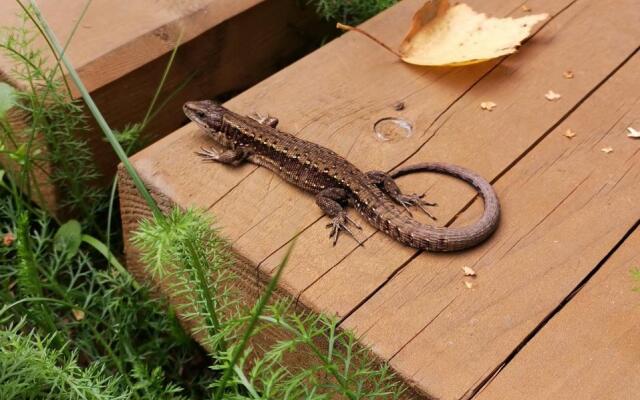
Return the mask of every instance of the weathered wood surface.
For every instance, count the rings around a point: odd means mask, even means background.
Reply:
[[[323,35],[321,25],[309,7],[303,7],[294,0],[201,0],[185,2],[159,1],[96,0],[91,3],[68,49],[68,55],[109,123],[116,129],[124,128],[126,124],[141,122],[156,90],[173,49],[180,39],[181,46],[160,97],[161,101],[175,94],[148,126],[143,139],[147,144],[177,129],[185,120],[179,106],[188,99],[227,96],[245,89],[303,54]],[[47,0],[38,3],[60,40],[65,42],[86,2],[74,0]],[[115,173],[116,159],[95,125],[89,140],[100,171],[108,178]],[[0,26],[16,26],[18,7],[15,1],[3,1],[0,5]],[[0,77],[10,78],[11,62],[0,56]],[[56,209],[57,197],[53,195],[46,200],[50,209]],[[35,45],[46,49],[44,41],[40,40]],[[20,88],[21,82],[9,81]]]
[[[640,267],[640,232],[636,229],[630,237],[616,250],[595,275],[559,313],[552,318],[549,322],[480,394],[477,400],[502,399],[594,399],[635,399],[640,391],[640,376],[637,371],[640,360],[640,343],[637,339],[637,333],[640,328],[640,311],[639,292],[630,290],[638,285],[637,281],[632,281],[629,270]]]
[[[472,397],[564,298],[582,281],[639,217],[629,200],[638,196],[638,142],[625,138],[624,129],[638,121],[637,88],[638,57],[633,57],[640,44],[640,4],[635,0],[620,1],[615,8],[598,1],[527,1],[532,10],[553,15],[515,56],[464,68],[422,68],[405,65],[357,34],[348,33],[227,103],[235,111],[268,113],[280,117],[282,129],[333,149],[364,170],[391,169],[404,163],[435,160],[462,164],[495,181],[504,209],[503,223],[494,237],[474,250],[452,254],[420,254],[365,226],[359,238],[366,239],[364,249],[345,237],[333,248],[326,235],[325,222],[313,199],[265,170],[248,164],[238,168],[203,164],[191,154],[208,140],[190,124],[133,157],[134,164],[156,196],[173,205],[202,207],[214,214],[251,274],[257,274],[256,285],[268,279],[294,234],[301,232],[281,282],[281,293],[299,299],[299,306],[343,317],[342,327],[355,330],[380,358],[389,360],[396,371],[417,390],[443,399]],[[472,203],[475,194],[465,186],[443,177],[423,175],[403,178],[400,185],[417,192],[428,189],[429,198],[442,204],[436,211],[441,223],[469,221],[477,216],[481,203]],[[420,1],[405,1],[365,24],[365,28],[389,44],[398,43],[403,33],[397,26],[407,26]],[[416,132],[408,138],[383,144],[375,139],[371,127],[378,118],[399,115],[412,121]],[[125,234],[135,228],[144,206],[130,186],[121,190]],[[471,2],[473,7],[496,15],[520,15],[520,1]],[[479,273],[470,290],[464,286],[461,266],[473,266]],[[479,103],[489,100],[499,104],[493,112],[481,111]],[[144,276],[131,248],[128,260],[133,270]],[[552,103],[543,97],[551,88],[563,97]],[[579,133],[571,140],[561,135],[568,127]],[[405,101],[406,109],[398,113],[392,108],[396,101]],[[611,145],[615,152],[605,155],[599,148]],[[574,70],[573,80],[562,77],[565,70]]]
[[[636,56],[617,73],[527,155],[497,181],[496,187],[503,206],[501,226],[492,239],[480,247],[462,254],[422,254],[415,258],[342,324],[364,334],[364,342],[372,345],[377,353],[388,359],[399,372],[408,379],[426,383],[424,387],[440,398],[458,398],[473,394],[478,385],[491,376],[549,313],[577,286],[640,218],[634,199],[640,195],[640,144],[626,137],[624,129],[640,117],[637,75],[640,57]],[[465,287],[462,274],[463,266],[470,266],[479,274],[471,291]],[[477,204],[459,217],[462,223],[478,217],[481,206]],[[578,133],[571,141],[562,134],[569,128]],[[607,155],[600,150],[610,145],[615,151]]]

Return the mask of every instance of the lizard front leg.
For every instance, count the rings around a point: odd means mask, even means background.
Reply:
[[[205,149],[207,148],[201,148],[201,150],[195,153],[202,157],[203,161],[207,161],[218,162],[235,166],[239,165],[249,157],[249,152],[243,149],[237,149],[233,150],[229,149],[222,152],[218,152],[213,148]]]
[[[433,220],[437,220],[426,208],[426,206],[436,206],[437,204],[422,200],[426,193],[420,195],[412,194],[407,195],[402,193],[400,189],[392,177],[388,174],[386,172],[373,170],[375,171],[370,171],[365,174],[371,184],[373,184],[377,186],[387,194],[395,201],[404,207],[407,212],[412,215],[408,207],[413,206],[417,206],[427,215]]]
[[[333,220],[326,226],[331,229],[329,237],[334,239],[333,244],[335,247],[340,233],[343,230],[350,234],[361,246],[363,244],[358,241],[353,233],[348,226],[349,223],[353,224],[357,229],[362,229],[359,225],[348,216],[341,203],[345,203],[348,198],[347,191],[341,188],[328,188],[323,190],[316,195],[316,203],[327,216]]]

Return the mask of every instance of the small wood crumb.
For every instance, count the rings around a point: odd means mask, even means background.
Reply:
[[[463,269],[464,275],[467,276],[476,276],[476,272],[471,267],[465,266],[461,268]]]
[[[552,91],[554,90],[550,90],[545,94],[545,98],[550,101],[554,101],[559,99],[562,97],[559,93]]]
[[[527,5],[525,4],[521,6],[521,10],[524,12],[530,12],[533,10]]]
[[[605,153],[605,154],[609,154],[609,153],[613,152],[613,148],[609,146],[609,147],[602,148],[601,151]]]
[[[564,136],[568,138],[572,138],[576,136],[576,132],[572,131],[569,127],[564,133]]]
[[[400,101],[399,101],[395,103],[394,103],[393,107],[395,111],[400,111],[404,110],[406,106],[404,102]]]
[[[73,308],[75,309],[72,309],[72,313],[76,321],[82,321],[85,317],[85,313],[83,310],[77,309]]]
[[[574,75],[573,71],[569,70],[567,70],[563,72],[563,77],[566,79],[573,79]]]
[[[473,284],[473,283],[467,280],[464,281],[465,286],[469,289],[472,289],[474,285]]]
[[[627,132],[628,130],[627,136],[631,138],[640,138],[640,131],[637,130],[632,127],[627,127]]]
[[[497,106],[497,104],[491,101],[484,101],[486,102],[482,102],[481,101],[480,108],[484,110],[491,111]]]

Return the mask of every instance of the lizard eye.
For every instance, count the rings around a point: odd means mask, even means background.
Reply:
[[[207,116],[206,115],[203,111],[197,111],[196,114],[197,117],[203,119]]]

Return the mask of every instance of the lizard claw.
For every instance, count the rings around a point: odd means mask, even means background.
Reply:
[[[428,216],[435,221],[438,219],[430,213],[426,208],[428,206],[437,206],[437,203],[427,202],[422,200],[425,196],[426,193],[424,193],[420,195],[414,194],[408,195],[400,194],[395,197],[395,199],[399,204],[403,206],[408,213],[412,216],[412,214],[409,209],[409,207],[414,206],[418,207]]]
[[[333,246],[337,245],[337,241],[341,231],[345,231],[361,246],[365,246],[355,236],[353,232],[348,226],[349,223],[353,224],[357,229],[363,229],[359,225],[344,213],[341,213],[332,219],[332,222],[326,225],[327,228],[331,228],[329,238],[333,238]]]
[[[195,153],[201,157],[203,162],[204,161],[217,161],[219,158],[220,154],[213,148],[209,148],[209,149],[202,147],[201,146],[200,151],[196,152]]]

